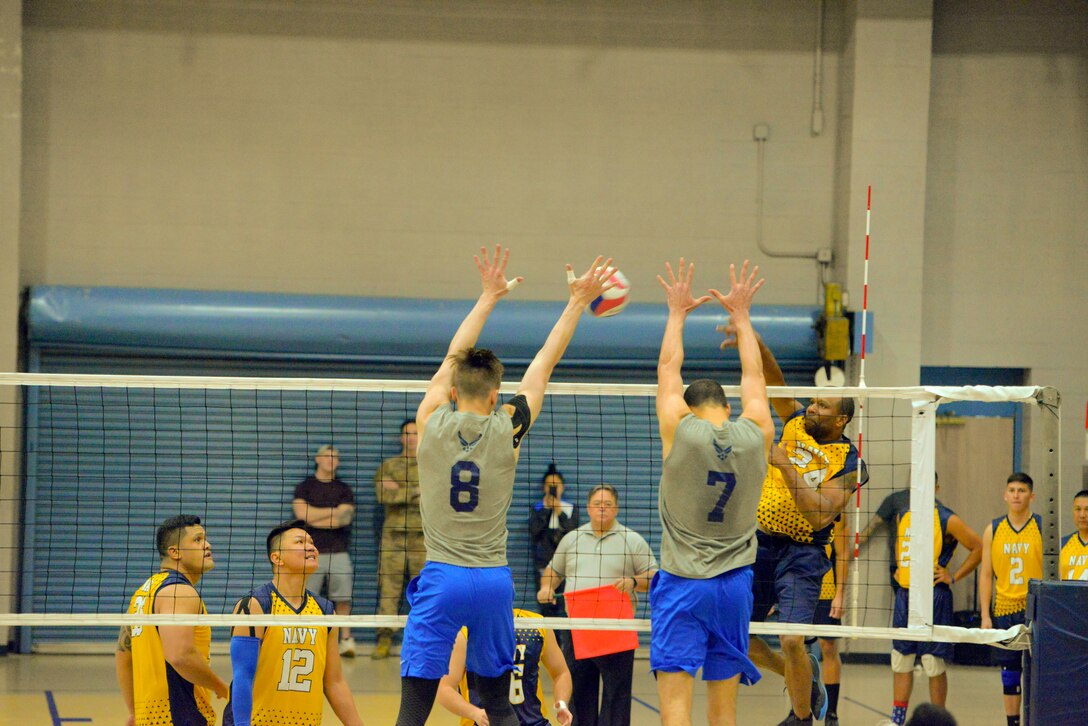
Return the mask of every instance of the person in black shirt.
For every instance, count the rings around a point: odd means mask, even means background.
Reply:
[[[563,476],[552,461],[542,479],[544,498],[534,503],[530,513],[529,526],[537,589],[540,589],[542,574],[550,562],[560,541],[565,534],[577,528],[579,524],[578,508],[573,504],[562,499],[565,483]],[[545,616],[558,617],[566,616],[564,605],[561,598],[557,602],[540,604],[540,613]],[[563,592],[561,584],[557,593]],[[559,631],[564,634],[569,631]]]

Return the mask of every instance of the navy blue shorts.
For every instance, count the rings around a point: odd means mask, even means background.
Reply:
[[[832,600],[828,599],[819,599],[817,603],[814,615],[813,625],[832,625],[837,626],[841,625],[841,618],[832,618],[830,614],[831,608]],[[818,636],[822,640],[838,640],[839,636]],[[807,644],[816,639],[806,639]]]
[[[741,683],[752,684],[760,679],[760,673],[748,658],[749,626],[752,602],[752,569],[745,566],[708,579],[691,579],[660,571],[654,576],[650,590],[651,626],[650,670],[656,672],[686,672],[693,676],[701,667],[703,681],[727,680],[739,674]]]
[[[953,643],[935,642],[892,640],[892,648],[903,655],[919,655],[930,654],[948,661],[953,657]],[[951,589],[946,585],[936,585],[933,590],[933,615],[934,625],[953,625],[953,601]],[[893,628],[906,628],[908,623],[908,604],[909,590],[901,587],[895,594],[893,621]]]
[[[448,672],[449,660],[455,639],[462,626],[467,626],[471,634],[466,655],[466,669],[484,677],[498,677],[514,669],[513,658],[516,646],[513,616],[514,586],[509,567],[469,568],[428,561],[419,575],[408,584],[407,599],[411,609],[409,614],[401,648],[401,676],[438,680]]]
[[[779,622],[809,624],[813,623],[823,577],[832,565],[821,545],[798,543],[788,538],[757,532],[758,548],[754,569],[752,622],[764,622],[772,606],[778,604]]]
[[[1023,651],[993,647],[993,662],[1006,670],[1022,671],[1023,665]],[[993,616],[992,622],[994,629],[1006,629],[1014,626],[1026,623],[1026,609],[1017,612],[999,616]]]

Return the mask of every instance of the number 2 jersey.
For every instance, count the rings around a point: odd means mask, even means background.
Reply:
[[[514,655],[514,669],[511,673],[510,700],[521,726],[549,726],[548,711],[544,703],[540,672],[545,640],[545,628],[520,628],[515,630],[516,638],[516,651]],[[459,685],[460,694],[476,706],[482,706],[476,690],[474,674],[466,672]],[[514,618],[538,618],[543,617],[535,612],[514,608],[513,612]],[[462,718],[460,722],[461,726],[474,726],[472,721]],[[468,629],[461,629],[467,634]]]
[[[185,680],[166,660],[157,626],[131,625],[135,722],[136,726],[214,726],[216,720],[208,689]],[[149,615],[154,613],[155,599],[163,589],[175,585],[192,585],[190,581],[176,570],[166,570],[153,575],[136,590],[130,601],[129,614]],[[194,626],[194,646],[203,658],[208,662],[211,633],[210,626]],[[200,614],[206,614],[206,609],[201,601]]]
[[[659,512],[662,524],[661,563],[665,572],[691,579],[707,579],[753,563],[756,558],[755,516],[767,467],[764,433],[754,421],[742,417],[718,427],[694,415],[686,415],[677,424],[673,446],[663,464],[659,497]]]
[[[996,583],[996,594],[992,615],[999,616],[1024,611],[1026,607],[1029,579],[1042,579],[1042,550],[1041,517],[1034,513],[1020,530],[1014,529],[1006,515],[992,521],[991,561]]]
[[[947,532],[948,523],[954,512],[942,504],[937,503],[934,508],[933,521],[933,554],[935,566],[946,567],[951,561],[958,544],[957,540]],[[910,546],[912,529],[911,525],[912,511],[906,511],[897,516],[896,540],[897,566],[894,577],[901,588],[909,589],[911,560],[910,555]]]
[[[451,409],[450,405],[442,405],[430,416],[419,444],[417,456],[420,486],[420,502],[427,561],[466,567],[501,567],[506,565],[507,515],[512,499],[517,458],[512,417],[500,408],[486,416]]]
[[[321,726],[324,706],[324,677],[329,631],[327,626],[266,626],[262,637],[253,686],[252,726]],[[276,589],[271,582],[251,591],[248,596],[256,600],[264,614],[290,616],[330,615],[335,611],[332,603],[307,591],[302,606],[296,610]],[[224,715],[224,726],[233,726],[232,704],[228,702]]]
[[[856,447],[844,436],[832,442],[819,443],[804,429],[805,409],[798,409],[784,424],[780,441],[791,461],[809,487],[818,490],[825,482],[859,471],[859,461]],[[768,533],[787,537],[797,542],[824,545],[830,541],[833,523],[816,532],[799,510],[790,489],[786,485],[781,470],[769,465],[758,509],[759,528]],[[863,467],[856,481],[862,486],[868,478]]]

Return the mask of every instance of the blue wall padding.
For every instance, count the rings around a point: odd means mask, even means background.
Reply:
[[[1032,580],[1029,585],[1028,621],[1032,629],[1032,651],[1025,675],[1025,702],[1027,718],[1024,726],[1074,726],[1086,723],[1085,709],[1088,690],[1088,582],[1048,582]]]
[[[31,288],[27,315],[29,343],[32,347],[83,346],[150,351],[251,354],[269,354],[352,360],[437,360],[445,352],[449,339],[474,302],[464,301],[117,288],[48,286]],[[565,358],[565,364],[599,366],[614,362],[655,364],[667,314],[664,302],[632,303],[622,314],[608,319],[583,319]],[[562,310],[564,303],[509,300],[502,301],[490,318],[480,342],[517,367],[532,359]],[[758,306],[753,312],[753,322],[784,368],[812,369],[818,364],[817,343],[813,325],[820,311],[814,306]],[[686,362],[692,368],[710,365],[727,370],[737,368],[736,355],[723,355],[718,347],[722,337],[714,328],[727,320],[723,309],[715,301],[692,313],[685,330]]]

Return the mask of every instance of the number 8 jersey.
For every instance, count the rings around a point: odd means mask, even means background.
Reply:
[[[261,642],[253,688],[252,726],[279,726],[285,724],[296,726],[321,726],[324,706],[324,680],[329,628],[324,626],[316,627],[266,626]],[[265,614],[284,616],[330,615],[335,611],[332,603],[307,591],[302,607],[296,611],[270,582],[250,592],[249,596],[257,600]],[[224,713],[224,726],[233,725],[232,708],[229,702]]]
[[[1042,548],[1041,517],[1034,513],[1024,526],[1019,530],[1014,529],[1005,515],[992,521],[991,561],[996,581],[996,595],[993,614],[999,616],[1026,610],[1029,579],[1042,579]]]
[[[507,515],[512,499],[517,459],[512,418],[502,408],[486,416],[452,409],[444,404],[431,415],[419,444],[417,457],[420,487],[420,503],[427,561],[466,567],[506,567]]]

